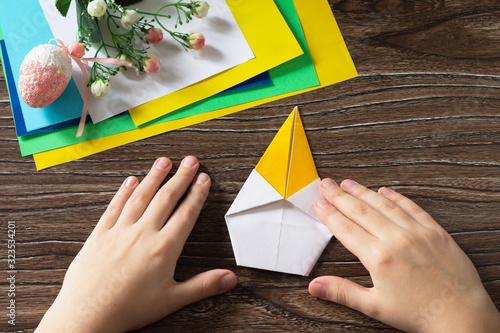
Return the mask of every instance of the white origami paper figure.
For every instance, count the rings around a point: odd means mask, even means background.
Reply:
[[[319,220],[314,212],[314,204],[318,199],[323,197],[318,188],[320,182],[299,114],[296,107],[285,122],[248,178],[225,216],[237,265],[308,276],[332,236],[327,227]]]

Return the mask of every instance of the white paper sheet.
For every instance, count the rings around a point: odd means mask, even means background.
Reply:
[[[94,123],[104,120],[129,109],[173,92],[195,83],[254,58],[254,55],[225,1],[221,0],[208,1],[211,7],[208,16],[202,19],[195,18],[187,24],[178,27],[178,31],[190,33],[195,32],[202,32],[206,39],[206,46],[201,50],[192,50],[186,51],[165,32],[163,42],[155,45],[151,44],[148,53],[155,53],[160,59],[160,70],[154,74],[143,73],[137,77],[132,69],[111,78],[111,92],[104,98],[95,98],[91,96],[89,100],[89,112]],[[74,0],[65,19],[54,6],[54,0],[39,0],[50,27],[55,37],[62,40],[66,45],[74,41],[77,32],[76,9]],[[129,7],[148,12],[155,12],[160,6],[157,1],[144,1]],[[85,87],[82,73],[77,65],[73,63],[73,77],[83,97]],[[171,19],[165,19],[161,21],[167,28],[174,30],[176,15]],[[93,57],[96,49],[92,48],[87,52],[86,57]],[[101,52],[99,57],[106,57],[105,53]]]

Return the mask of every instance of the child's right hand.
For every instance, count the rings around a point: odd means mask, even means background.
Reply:
[[[378,320],[405,331],[420,332],[500,332],[500,314],[486,292],[472,263],[447,232],[427,213],[406,197],[386,188],[381,188],[377,193],[348,179],[339,186],[331,179],[323,179],[320,188],[326,199],[317,201],[315,209],[319,217],[343,245],[357,256],[370,273],[374,287],[367,288],[343,278],[332,276],[325,276],[314,279],[308,287],[312,295],[348,306]]]

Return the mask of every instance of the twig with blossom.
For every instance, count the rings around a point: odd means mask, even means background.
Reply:
[[[130,61],[138,72],[155,73],[159,68],[159,58],[153,54],[148,54],[149,47],[136,47],[136,41],[141,40],[146,44],[157,44],[163,39],[163,30],[167,33],[185,49],[201,49],[205,43],[205,37],[200,33],[184,33],[170,30],[161,22],[161,18],[172,19],[171,15],[161,14],[166,8],[174,7],[177,14],[175,28],[192,20],[192,17],[202,18],[207,15],[209,7],[208,2],[191,0],[184,2],[180,0],[174,3],[161,6],[156,12],[151,13],[127,8],[119,4],[117,0],[76,0],[78,5],[79,25],[77,37],[80,44],[88,51],[91,45],[96,47],[96,57],[99,52],[103,51],[108,58],[112,58],[111,49],[117,59]],[[116,67],[110,67],[100,63],[93,63],[88,84],[91,88],[92,93],[97,97],[104,97],[110,90],[109,77],[115,75],[121,70],[126,68],[122,66]],[[56,0],[56,6],[65,17],[71,0]],[[109,32],[111,40],[107,42],[103,39],[102,28],[99,23],[105,16],[105,26]],[[161,29],[154,26],[155,21]],[[146,16],[152,17],[149,21]]]

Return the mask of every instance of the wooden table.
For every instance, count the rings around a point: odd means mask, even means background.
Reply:
[[[0,76],[0,174],[1,310],[0,332],[32,332],[58,292],[66,270],[123,180],[128,175],[144,176],[158,156],[169,156],[176,166],[186,154],[197,155],[204,171],[211,175],[213,184],[207,203],[186,245],[177,269],[177,279],[184,279],[207,269],[230,268],[239,276],[238,286],[229,293],[193,304],[138,332],[180,331],[184,332],[287,331],[361,332],[396,331],[355,311],[311,297],[306,290],[312,277],[333,273],[370,286],[370,278],[360,262],[336,240],[332,240],[309,278],[236,267],[223,216],[249,174],[293,107],[298,104],[320,177],[352,178],[374,189],[389,186],[414,199],[444,227],[471,258],[496,305],[500,307],[500,223],[499,219],[500,183],[499,145],[500,141],[500,5],[498,0],[458,1],[415,1],[393,0],[369,1],[330,0],[334,13],[359,72],[358,78],[326,88],[278,101],[218,119],[103,152],[80,160],[37,172],[32,158],[20,156],[4,78]],[[6,259],[7,221],[16,221],[17,288],[16,293],[17,316],[15,327],[8,325],[6,317]]]

